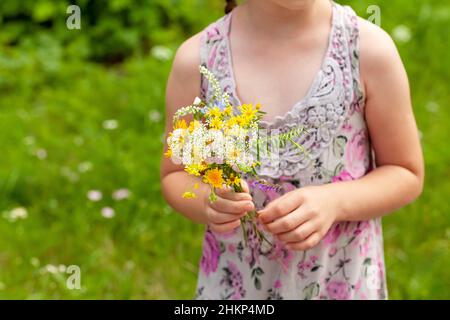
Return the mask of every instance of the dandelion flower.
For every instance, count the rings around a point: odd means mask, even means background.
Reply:
[[[231,174],[227,181],[227,184],[230,186],[234,186],[232,185],[239,186],[241,181],[240,179],[241,178],[235,175],[236,174]]]
[[[215,168],[215,169],[208,170],[205,174],[205,182],[209,184],[215,188],[222,188],[224,182],[222,176],[223,171],[219,169]]]
[[[209,117],[216,118],[218,118],[222,116],[222,112],[218,107],[214,107],[210,109],[209,109],[207,113],[205,114]]]
[[[219,129],[218,130],[222,128],[223,127],[223,123],[222,120],[219,119],[221,118],[215,117],[210,121],[210,126],[215,129]]]

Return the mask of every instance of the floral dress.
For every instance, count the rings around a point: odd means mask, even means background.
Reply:
[[[306,251],[291,251],[266,232],[273,245],[261,244],[249,225],[247,229],[249,242],[245,245],[241,228],[227,234],[218,234],[206,228],[195,299],[387,299],[382,235],[380,218],[366,221],[334,223],[326,235],[317,246]],[[285,132],[301,126],[308,128],[308,133],[296,139],[307,149],[308,153],[299,153],[297,148],[289,143],[280,148],[278,159],[263,158],[258,174],[266,179],[281,186],[278,190],[265,190],[250,182],[251,192],[257,209],[261,209],[271,201],[285,193],[309,185],[318,185],[361,178],[373,168],[374,161],[364,117],[364,94],[360,86],[358,42],[359,38],[358,19],[351,8],[333,3],[333,15],[328,49],[320,69],[306,97],[294,105],[290,111],[271,122],[261,122],[264,129]],[[239,104],[231,61],[229,41],[230,24],[232,17],[230,13],[209,26],[202,32],[201,51],[201,63],[214,73],[223,88],[231,97],[233,104]],[[213,94],[206,79],[201,80],[201,91],[204,98]]]

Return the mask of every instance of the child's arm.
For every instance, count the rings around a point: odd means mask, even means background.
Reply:
[[[183,171],[183,167],[173,164],[170,159],[164,157],[161,164],[161,182],[163,195],[169,204],[176,210],[194,222],[203,223],[208,223],[215,232],[229,232],[240,225],[240,218],[248,211],[255,210],[246,186],[246,193],[235,193],[228,190],[223,191],[217,190],[218,199],[212,204],[207,200],[211,190],[207,185]],[[166,91],[166,136],[172,128],[172,122],[173,116],[177,109],[184,106],[190,105],[199,94],[200,89],[199,56],[199,34],[184,42],[177,52],[169,78]],[[196,181],[200,187],[194,191],[197,195],[195,199],[185,199],[181,196],[188,188],[192,189]]]
[[[267,224],[267,229],[275,234],[293,249],[304,250],[316,245],[335,221],[360,221],[382,216],[411,202],[419,196],[423,189],[424,169],[422,153],[417,128],[412,110],[407,76],[394,43],[385,32],[368,22],[361,19],[361,43],[360,47],[361,65],[361,74],[366,94],[365,115],[370,135],[370,139],[376,155],[377,168],[362,178],[357,180],[303,188],[292,192],[273,202],[260,213],[260,219]]]

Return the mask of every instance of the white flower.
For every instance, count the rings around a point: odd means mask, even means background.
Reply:
[[[164,61],[170,60],[172,57],[173,53],[171,49],[164,46],[162,46],[158,45],[160,46],[155,46],[151,49],[151,53],[153,57],[159,60]]]
[[[74,138],[74,144],[78,146],[80,146],[84,144],[84,138],[80,136],[78,136]]]
[[[409,28],[405,25],[400,25],[396,27],[395,27],[393,31],[392,30],[392,35],[395,40],[401,43],[406,43],[410,41],[411,37],[411,32]]]
[[[92,201],[96,202],[101,200],[102,198],[102,192],[97,190],[89,190],[87,194],[87,198],[91,201]]]
[[[149,113],[149,120],[152,122],[158,122],[160,121],[162,117],[160,112],[156,110],[151,110]]]
[[[91,170],[93,166],[91,162],[87,161],[83,162],[78,165],[78,171],[82,173],[86,172]]]
[[[203,101],[198,97],[196,97],[193,102],[193,105],[198,105]]]
[[[61,175],[67,178],[72,182],[75,182],[79,180],[79,175],[75,172],[74,172],[68,167],[62,167],[60,171]]]
[[[58,267],[58,271],[61,273],[65,273],[66,271],[66,266],[64,264],[60,264]]]
[[[439,104],[434,101],[431,101],[426,104],[426,108],[429,112],[434,113],[438,112],[439,108]]]
[[[112,195],[112,198],[117,201],[123,200],[129,198],[130,194],[130,192],[128,189],[124,188],[116,190],[115,190]]]
[[[26,145],[31,145],[35,144],[35,138],[32,136],[27,136],[23,139],[23,143]]]
[[[118,128],[118,121],[114,119],[108,119],[103,122],[103,128],[107,130],[114,130]]]
[[[114,209],[110,207],[105,207],[101,209],[101,215],[105,218],[109,219],[114,217],[115,213]]]
[[[41,148],[36,151],[36,155],[38,159],[43,160],[47,158],[47,152],[46,150]]]
[[[32,257],[30,260],[30,264],[34,267],[38,267],[40,264],[40,262],[38,258],[36,257]]]
[[[52,273],[53,274],[58,272],[58,268],[54,265],[49,264],[45,266],[45,270],[49,273]]]
[[[9,214],[9,219],[13,221],[20,219],[24,219],[28,217],[28,213],[26,209],[22,207],[18,207],[13,209],[12,209]]]

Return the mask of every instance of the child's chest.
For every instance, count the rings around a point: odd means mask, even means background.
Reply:
[[[242,103],[261,103],[266,114],[265,120],[269,121],[278,116],[284,115],[287,112],[297,103],[302,100],[311,91],[311,86],[321,67],[326,49],[325,46],[318,45],[312,46],[287,46],[269,49],[259,48],[245,49],[237,46],[233,53],[233,64],[237,90],[237,93]]]

